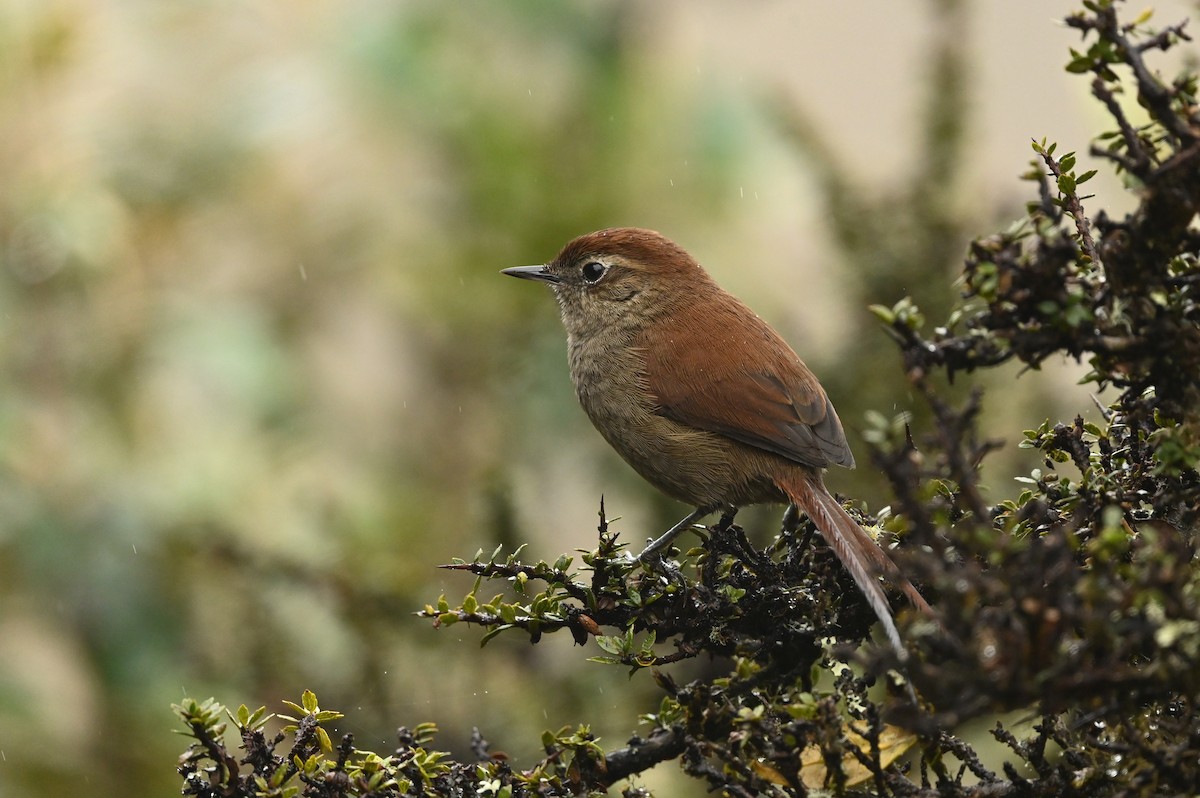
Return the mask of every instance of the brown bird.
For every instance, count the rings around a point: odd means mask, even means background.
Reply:
[[[886,576],[920,610],[932,612],[925,600],[889,557],[826,490],[821,473],[831,464],[853,467],[854,463],[840,420],[816,377],[772,327],[716,283],[686,251],[655,231],[614,227],[572,239],[548,264],[505,269],[502,273],[551,285],[568,335],[570,371],[580,403],[603,437],[641,476],[665,493],[697,509],[643,551],[639,560],[651,560],[697,520],[715,511],[759,503],[789,503],[808,514],[865,596],[901,659],[907,658],[878,576]]]

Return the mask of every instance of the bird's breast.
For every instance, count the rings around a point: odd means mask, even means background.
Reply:
[[[655,408],[655,403],[646,386],[644,379],[646,359],[643,351],[621,340],[619,346],[606,335],[589,338],[571,338],[568,343],[571,374],[579,401],[593,422],[607,438],[609,430],[618,433],[638,429],[651,422]],[[622,447],[612,444],[620,451]]]
[[[693,505],[744,504],[778,500],[776,487],[763,475],[767,472],[760,460],[775,458],[722,435],[686,425],[659,414],[657,401],[647,386],[645,351],[633,345],[613,346],[611,341],[571,338],[568,345],[571,374],[580,404],[603,437],[643,478],[668,495]]]

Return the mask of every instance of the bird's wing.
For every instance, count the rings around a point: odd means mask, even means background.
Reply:
[[[741,303],[728,297],[732,302],[715,305],[720,309],[704,314],[686,311],[665,315],[653,329],[655,338],[639,342],[645,354],[645,381],[661,415],[687,425],[718,433],[808,466],[821,468],[833,464],[853,467],[854,461],[837,414],[815,376],[775,331]]]

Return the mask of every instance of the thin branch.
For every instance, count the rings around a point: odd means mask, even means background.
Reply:
[[[1156,119],[1180,144],[1187,146],[1196,140],[1196,134],[1175,111],[1170,104],[1174,93],[1162,84],[1149,70],[1142,56],[1143,50],[1132,44],[1117,24],[1115,8],[1109,7],[1101,14],[1107,26],[1103,32],[1127,54],[1126,62],[1133,71],[1139,87],[1139,93]]]
[[[1124,156],[1114,151],[1093,146],[1092,150],[1093,154],[1108,158],[1118,163],[1127,171],[1143,180],[1147,179],[1151,164],[1151,157],[1133,125],[1129,122],[1123,110],[1106,82],[1097,76],[1092,83],[1092,94],[1103,103],[1118,125],[1130,156]]]
[[[1093,263],[1100,264],[1100,258],[1090,231],[1090,225],[1076,191],[1060,192],[1064,205],[1074,220],[1076,229],[1080,238],[1080,245],[1083,252]],[[1060,162],[1053,157],[1049,152],[1043,152],[1041,157],[1057,180],[1063,176]]]
[[[468,571],[473,574],[487,578],[515,578],[523,574],[526,579],[536,579],[551,585],[560,587],[569,595],[577,600],[586,601],[589,595],[589,588],[570,579],[570,575],[564,571],[555,571],[547,572],[534,566],[519,563],[507,564],[491,562],[466,562],[439,565],[440,569]]]

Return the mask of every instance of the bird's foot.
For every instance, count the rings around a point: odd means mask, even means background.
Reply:
[[[674,540],[683,532],[689,529],[701,518],[712,513],[717,508],[709,507],[699,507],[677,523],[661,536],[650,543],[636,558],[639,563],[648,564],[652,563],[656,560],[662,560],[662,555]]]

